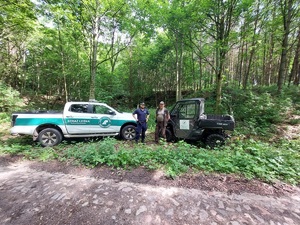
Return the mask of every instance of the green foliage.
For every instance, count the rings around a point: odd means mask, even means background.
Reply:
[[[286,120],[288,116],[291,112],[295,114],[300,114],[300,106],[299,102],[300,96],[300,91],[299,87],[284,88],[282,94],[278,95],[276,86],[261,87],[256,87],[250,90],[245,90],[238,87],[230,86],[224,88],[222,102],[222,114],[229,114],[234,116],[236,123],[236,131],[240,134],[265,136],[268,137],[274,132],[274,126]],[[191,97],[205,96],[205,114],[213,114],[215,105],[215,95],[212,87],[193,94]],[[289,124],[297,124],[299,120],[295,119],[290,119]]]
[[[30,159],[37,159],[41,161],[46,161],[56,159],[58,158],[58,154],[56,149],[52,148],[43,148],[38,146],[40,145],[32,145],[32,138],[24,137],[17,137],[10,139],[7,141],[1,141],[0,144],[0,154],[4,154],[17,155],[19,154],[24,156],[25,158]]]
[[[6,113],[1,113],[0,111],[0,123],[7,122],[11,121],[10,120],[10,114]],[[3,129],[0,129],[0,133],[2,130]]]
[[[83,164],[87,166],[91,166],[93,167],[99,164],[101,164],[107,161],[107,157],[109,157],[114,151],[114,146],[116,143],[116,139],[106,138],[103,141],[99,142],[93,142],[88,144],[82,143],[78,143],[73,146],[72,146],[65,151],[65,154],[67,158],[74,158],[78,160]]]
[[[281,9],[274,4],[261,3],[260,7],[256,9],[257,2],[252,0],[240,1],[227,1],[219,5],[212,1],[111,1],[84,1],[79,5],[76,0],[64,1],[46,1],[14,0],[7,4],[2,4],[0,11],[0,58],[0,79],[24,93],[31,91],[35,94],[61,97],[61,99],[88,100],[90,87],[94,89],[96,99],[108,102],[118,101],[132,108],[132,102],[142,97],[153,97],[158,91],[167,94],[175,91],[177,86],[182,82],[182,93],[189,91],[195,92],[200,89],[215,88],[216,63],[220,60],[224,63],[222,77],[226,85],[243,85],[244,80],[248,80],[248,89],[269,82],[276,84],[279,65],[283,30],[281,18],[286,18]],[[287,55],[292,58],[288,60],[286,71],[292,66],[298,39],[296,33],[292,33],[289,37]],[[102,31],[92,30],[95,18],[104,12],[110,12],[98,21]],[[295,18],[289,21],[293,32],[298,32],[299,15],[294,12]],[[283,94],[294,93],[293,98],[299,102],[299,89],[292,85]],[[227,20],[217,24],[213,18],[226,15]],[[91,76],[93,62],[98,71]],[[222,37],[214,32],[227,30]],[[260,27],[259,32],[255,32],[254,24]],[[175,75],[181,73],[179,83]],[[222,109],[229,112],[226,104]],[[98,37],[97,41],[93,41],[93,35]],[[269,10],[274,11],[274,15],[270,16]],[[296,77],[291,77],[291,82],[296,81]],[[90,82],[95,79],[95,88]],[[92,60],[93,50],[96,61]],[[91,43],[98,43],[93,48]],[[248,71],[250,77],[245,77]],[[243,50],[248,46],[248,51]]]
[[[2,145],[1,143],[0,148],[0,154],[12,154],[10,155],[22,154],[29,149],[33,147],[32,146],[20,144],[4,145],[6,144]]]
[[[149,110],[148,108],[150,115],[148,123],[148,130],[152,132],[156,131],[155,130],[156,124],[155,120],[156,118],[155,119],[156,115],[156,108],[150,108]]]
[[[22,100],[19,96],[19,92],[10,87],[9,87],[1,82],[0,83],[0,113],[6,112],[10,112],[15,111],[21,108]],[[3,118],[5,119],[5,114],[1,114],[0,117],[0,122],[2,117]]]
[[[58,159],[59,154],[58,154],[56,149],[52,148],[44,148],[38,147],[40,148],[36,148],[32,149],[33,148],[28,149],[25,151],[23,153],[26,158],[31,159],[29,160],[37,159],[44,162],[51,160]]]
[[[257,177],[266,180],[270,181],[276,179],[281,179],[294,184],[299,183],[300,179],[300,170],[297,165],[300,161],[300,148],[299,141],[282,141],[274,145],[269,144],[261,142],[257,142],[253,140],[251,140],[241,143],[240,141],[233,146],[236,154],[242,150],[244,154],[249,154],[249,159],[245,168],[248,168],[242,173],[249,177]]]
[[[17,86],[20,88],[22,85],[20,81],[25,76],[22,72],[22,64],[24,61],[23,56],[25,60],[26,45],[27,47],[26,40],[27,41],[31,31],[34,30],[36,25],[35,22],[36,19],[34,9],[34,4],[29,0],[10,0],[8,1],[1,1],[0,6],[0,59],[0,78],[1,82],[4,82],[10,86],[16,87]]]
[[[55,159],[62,161],[68,160],[90,167],[94,167],[100,165],[106,165],[118,168],[129,168],[142,166],[149,169],[163,169],[168,177],[173,178],[188,171],[203,171],[242,175],[249,179],[255,178],[270,182],[277,180],[281,180],[293,184],[300,184],[300,141],[290,141],[282,140],[274,144],[269,144],[259,141],[251,140],[237,140],[222,148],[213,151],[196,147],[183,142],[173,144],[163,143],[160,145],[132,145],[132,143],[120,142],[112,138],[106,138],[100,141],[87,143],[79,142],[72,144],[58,146],[54,148],[43,148],[26,144],[26,140],[19,139],[19,144],[16,140],[9,144],[0,147],[0,153],[13,154],[20,154],[29,159],[36,159],[44,161]]]
[[[247,91],[236,89],[231,89],[230,92],[232,93],[226,93],[225,96],[227,96],[225,103],[230,109],[233,113],[235,119],[239,127],[237,130],[243,133],[257,135],[267,135],[271,132],[274,125],[279,123],[283,121],[287,112],[293,110],[293,102],[290,95],[283,95],[277,96],[272,90],[268,90],[261,88],[254,91],[252,90],[247,90]]]
[[[291,119],[287,122],[291,125],[295,125],[300,124],[300,119]]]

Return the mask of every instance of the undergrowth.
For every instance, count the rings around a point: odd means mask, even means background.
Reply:
[[[201,148],[182,142],[173,144],[163,143],[159,145],[132,145],[132,143],[122,142],[112,138],[106,138],[101,141],[87,143],[79,142],[65,145],[63,144],[54,148],[42,148],[37,146],[25,145],[5,145],[1,147],[0,153],[17,154],[21,154],[30,159],[37,159],[44,161],[55,159],[62,161],[70,160],[77,164],[81,164],[91,168],[101,165],[105,165],[117,168],[123,168],[127,169],[142,166],[150,170],[163,169],[168,176],[173,178],[188,171],[203,171],[242,175],[249,179],[255,178],[270,182],[277,180],[281,180],[295,185],[300,183],[300,141],[289,141],[283,140],[277,143],[271,144],[253,140],[237,140],[230,143],[221,149],[210,150]]]

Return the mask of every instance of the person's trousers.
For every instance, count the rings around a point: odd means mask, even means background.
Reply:
[[[145,139],[145,133],[147,129],[147,123],[145,122],[138,122],[137,125],[136,130],[136,134],[135,141],[136,139],[137,143],[140,138],[141,135],[141,139],[143,143]]]
[[[159,135],[161,135],[162,138],[166,139],[166,129],[165,122],[163,121],[161,122],[157,122],[155,132],[155,142],[158,142],[160,137]]]

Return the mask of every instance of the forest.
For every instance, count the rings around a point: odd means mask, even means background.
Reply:
[[[169,108],[178,100],[191,97],[202,97],[206,99],[206,111],[210,113],[232,114],[237,122],[231,145],[226,146],[222,153],[208,152],[188,147],[181,143],[178,148],[180,151],[167,153],[162,149],[156,153],[157,157],[148,162],[153,153],[148,149],[135,149],[138,153],[132,154],[123,150],[114,153],[120,156],[111,156],[115,143],[111,140],[101,143],[106,152],[99,153],[97,145],[92,144],[87,152],[83,146],[71,146],[63,157],[77,157],[82,154],[81,163],[94,166],[100,163],[117,166],[140,165],[140,161],[146,161],[147,167],[154,168],[167,164],[171,176],[185,172],[190,165],[209,171],[213,170],[232,173],[237,171],[249,177],[258,177],[264,179],[279,178],[295,184],[299,183],[299,128],[296,132],[296,141],[291,142],[278,136],[278,125],[285,123],[299,127],[300,121],[300,0],[86,0],[0,0],[0,122],[8,122],[10,114],[14,110],[39,108],[48,109],[59,109],[66,101],[79,101],[98,100],[119,109],[133,110],[139,102],[144,101],[153,112],[159,102],[164,100]],[[0,141],[4,147],[0,151],[27,154],[34,158],[38,152],[29,152],[28,142],[12,143]],[[56,150],[40,150],[41,157],[58,157]],[[149,128],[153,130],[155,120],[150,117]],[[211,164],[204,164],[198,157],[209,159]]]
[[[205,89],[214,90],[216,104],[215,111],[221,111],[223,89],[229,86],[244,90],[255,87],[275,85],[279,94],[285,86],[299,86],[300,70],[299,54],[300,50],[300,5],[298,0],[177,0],[101,0],[0,0],[0,78],[2,83],[15,89],[22,95],[41,95],[66,101],[95,99],[109,103],[115,102],[131,107],[142,101],[147,101],[153,106],[162,99],[170,104],[179,99]]]

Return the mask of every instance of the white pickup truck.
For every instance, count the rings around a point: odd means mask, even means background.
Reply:
[[[115,136],[119,135],[126,140],[131,140],[135,138],[135,132],[136,122],[130,113],[123,113],[118,111],[104,103],[92,102],[66,102],[63,112],[53,111],[16,112],[12,114],[11,129],[11,134],[14,135],[20,134],[21,135],[32,135],[34,141],[38,141],[43,147],[48,147],[57,145],[65,138],[75,138],[105,136]]]

